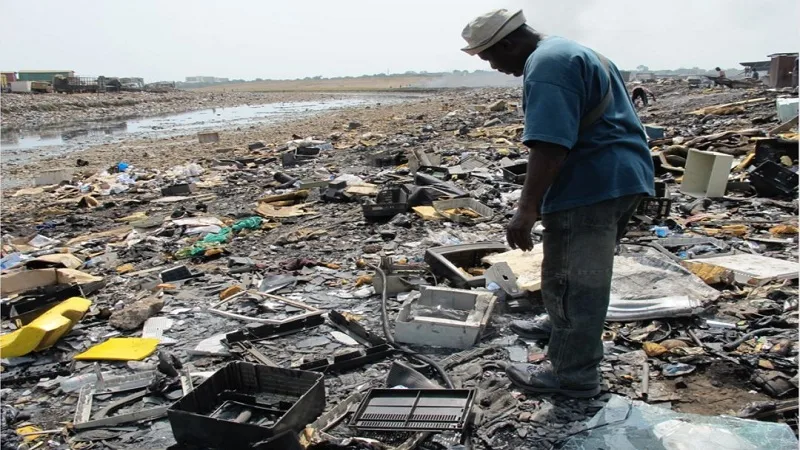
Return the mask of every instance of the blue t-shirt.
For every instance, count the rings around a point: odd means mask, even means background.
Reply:
[[[524,99],[525,124],[523,142],[542,141],[566,147],[569,151],[558,175],[543,199],[542,212],[547,213],[588,205],[624,196],[645,193],[654,196],[654,169],[645,133],[627,93],[624,83],[617,68],[610,62],[611,80],[598,56],[590,49],[570,40],[558,37],[548,37],[541,42],[527,60],[524,73]],[[601,101],[610,85],[613,90],[613,98],[602,117],[579,133],[581,118],[589,114]]]

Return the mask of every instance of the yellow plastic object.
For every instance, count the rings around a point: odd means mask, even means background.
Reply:
[[[23,356],[33,351],[39,351],[51,347],[64,335],[69,332],[88,310],[91,304],[90,300],[79,297],[72,297],[62,302],[44,313],[30,323],[13,332],[0,336],[0,357],[7,358]]]
[[[28,425],[30,426],[23,426],[16,429],[16,433],[21,436],[25,442],[31,442],[41,438],[45,435],[41,434],[32,434],[31,433],[36,433],[44,431],[36,426]],[[23,436],[30,433],[31,435]]]
[[[84,352],[75,356],[74,359],[79,360],[94,360],[139,361],[154,353],[159,342],[159,339],[153,338],[111,338],[104,342],[88,349]]]

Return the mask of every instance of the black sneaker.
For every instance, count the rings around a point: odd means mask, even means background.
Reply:
[[[514,321],[508,326],[512,331],[521,337],[538,340],[541,339],[548,339],[552,331],[552,325],[549,317],[547,314],[543,314],[534,318],[533,320],[520,320]]]
[[[574,398],[590,398],[596,396],[600,393],[601,389],[599,384],[592,387],[584,387],[576,388],[561,386],[555,375],[549,362],[536,365],[530,364],[511,364],[506,369],[506,373],[512,383],[516,386],[525,391],[537,393],[548,393],[559,394]]]

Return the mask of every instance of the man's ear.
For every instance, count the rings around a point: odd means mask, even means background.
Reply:
[[[514,45],[511,40],[507,38],[503,38],[494,45],[496,47],[500,49],[505,52],[509,52],[513,49]]]

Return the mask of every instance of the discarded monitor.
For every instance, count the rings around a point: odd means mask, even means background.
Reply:
[[[423,288],[419,299],[411,299],[404,303],[397,317],[395,325],[395,340],[409,344],[428,345],[464,349],[472,347],[480,338],[488,322],[495,304],[496,298],[491,292],[466,290],[437,287]]]
[[[393,217],[398,214],[408,211],[408,199],[409,191],[404,185],[392,185],[381,189],[377,195],[375,203],[365,203],[362,207],[365,218],[373,220]]]
[[[715,198],[724,196],[733,162],[733,156],[721,153],[690,149],[687,158],[683,178],[679,189],[684,193],[696,197],[702,197]]]
[[[503,178],[506,181],[517,184],[523,184],[525,180],[527,171],[527,167],[528,165],[527,161],[522,161],[502,168]]]
[[[470,269],[482,266],[481,259],[488,255],[508,251],[505,244],[497,242],[481,242],[483,243],[463,244],[430,248],[426,251],[424,259],[436,276],[447,278],[455,287],[462,288],[485,287],[485,279],[483,275],[472,275],[466,272]]]
[[[359,430],[398,431],[462,431],[466,428],[476,392],[471,389],[371,389],[361,402],[349,425]]]
[[[258,365],[245,362],[232,362],[215,373],[191,392],[175,403],[167,412],[175,439],[179,444],[216,448],[248,448],[253,444],[270,438],[288,430],[297,433],[321,414],[325,406],[324,380],[321,373]]]

